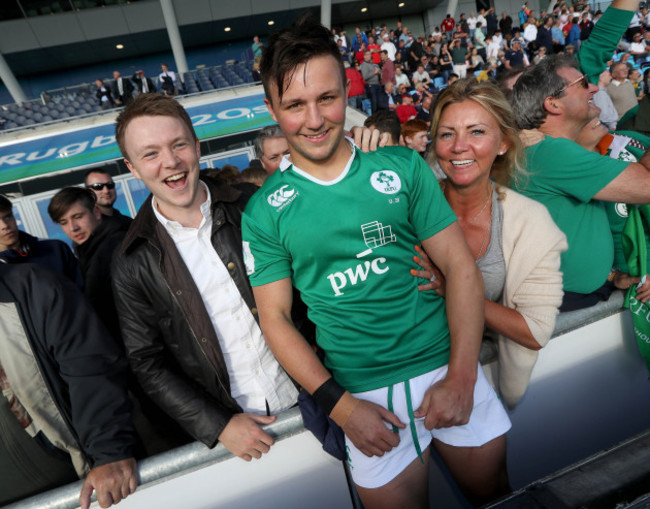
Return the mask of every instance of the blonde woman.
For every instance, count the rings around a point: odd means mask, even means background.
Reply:
[[[560,267],[560,254],[567,249],[566,238],[555,224],[544,206],[507,188],[511,179],[525,178],[521,171],[523,152],[512,111],[502,92],[494,84],[467,79],[455,83],[440,94],[433,112],[431,132],[431,159],[437,161],[447,178],[441,181],[441,187],[456,216],[484,279],[485,287],[485,323],[488,337],[495,336],[498,344],[499,360],[498,388],[506,404],[513,408],[524,394],[538,352],[550,339],[563,295]],[[426,259],[416,257],[423,270],[414,272],[415,276],[429,280],[419,290],[434,290],[444,296],[445,279]]]

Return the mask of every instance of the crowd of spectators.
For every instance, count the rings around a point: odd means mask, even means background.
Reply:
[[[384,25],[364,31],[357,27],[352,39],[341,29],[332,30],[347,68],[346,75],[351,82],[348,104],[371,114],[379,109],[398,110],[405,101],[420,111],[424,99],[435,95],[457,79],[473,74],[480,80],[506,78],[554,54],[565,54],[577,58],[582,43],[586,41],[602,15],[601,11],[592,12],[589,4],[569,4],[559,1],[551,11],[533,12],[526,1],[517,13],[502,12],[499,18],[493,8],[460,14],[455,18],[448,14],[429,34],[414,34],[399,21],[394,28]],[[613,98],[617,113],[616,122],[609,121],[608,125],[615,127],[617,121],[644,96],[648,77],[645,66],[650,53],[650,15],[645,4],[641,4],[612,57],[611,68],[602,78],[604,91]],[[403,122],[416,115],[409,107],[410,113],[401,112],[399,119]]]

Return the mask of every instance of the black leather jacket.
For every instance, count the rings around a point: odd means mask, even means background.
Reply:
[[[131,367],[145,392],[192,436],[212,448],[232,415],[242,410],[231,396],[227,370],[219,342],[198,290],[173,242],[152,211],[151,195],[142,206],[130,229],[118,254],[113,261],[113,286],[123,339]],[[257,313],[243,261],[240,223],[242,210],[255,187],[244,184],[235,187],[217,186],[206,178],[212,200],[211,209],[213,224],[211,240],[214,248],[228,270],[240,293],[256,318]]]

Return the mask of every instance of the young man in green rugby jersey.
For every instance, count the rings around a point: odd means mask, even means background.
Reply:
[[[428,507],[428,465],[431,440],[465,493],[476,503],[503,494],[508,488],[505,460],[505,434],[511,423],[477,363],[483,327],[483,286],[481,276],[431,170],[415,152],[397,147],[363,155],[343,136],[347,86],[338,50],[325,28],[303,17],[293,27],[273,34],[261,63],[267,106],[288,140],[290,155],[252,198],[242,220],[245,259],[266,340],[282,365],[345,431],[352,475],[366,508]],[[414,244],[421,244],[446,278],[446,299],[433,292],[419,292],[409,272],[415,268],[411,254]],[[317,327],[317,342],[326,354],[324,366],[292,324],[290,317],[292,283],[299,289]]]

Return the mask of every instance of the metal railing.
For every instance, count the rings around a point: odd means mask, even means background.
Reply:
[[[202,443],[196,442],[150,457],[138,462],[138,486],[143,486],[149,484],[174,478],[186,474],[213,464],[226,461],[235,457],[220,443],[213,449],[209,449]],[[79,507],[79,494],[84,481],[74,483],[46,492],[3,507],[3,509],[75,509]],[[299,409],[296,407],[280,414],[274,423],[264,427],[265,431],[274,438],[276,442],[284,440],[305,431]]]

